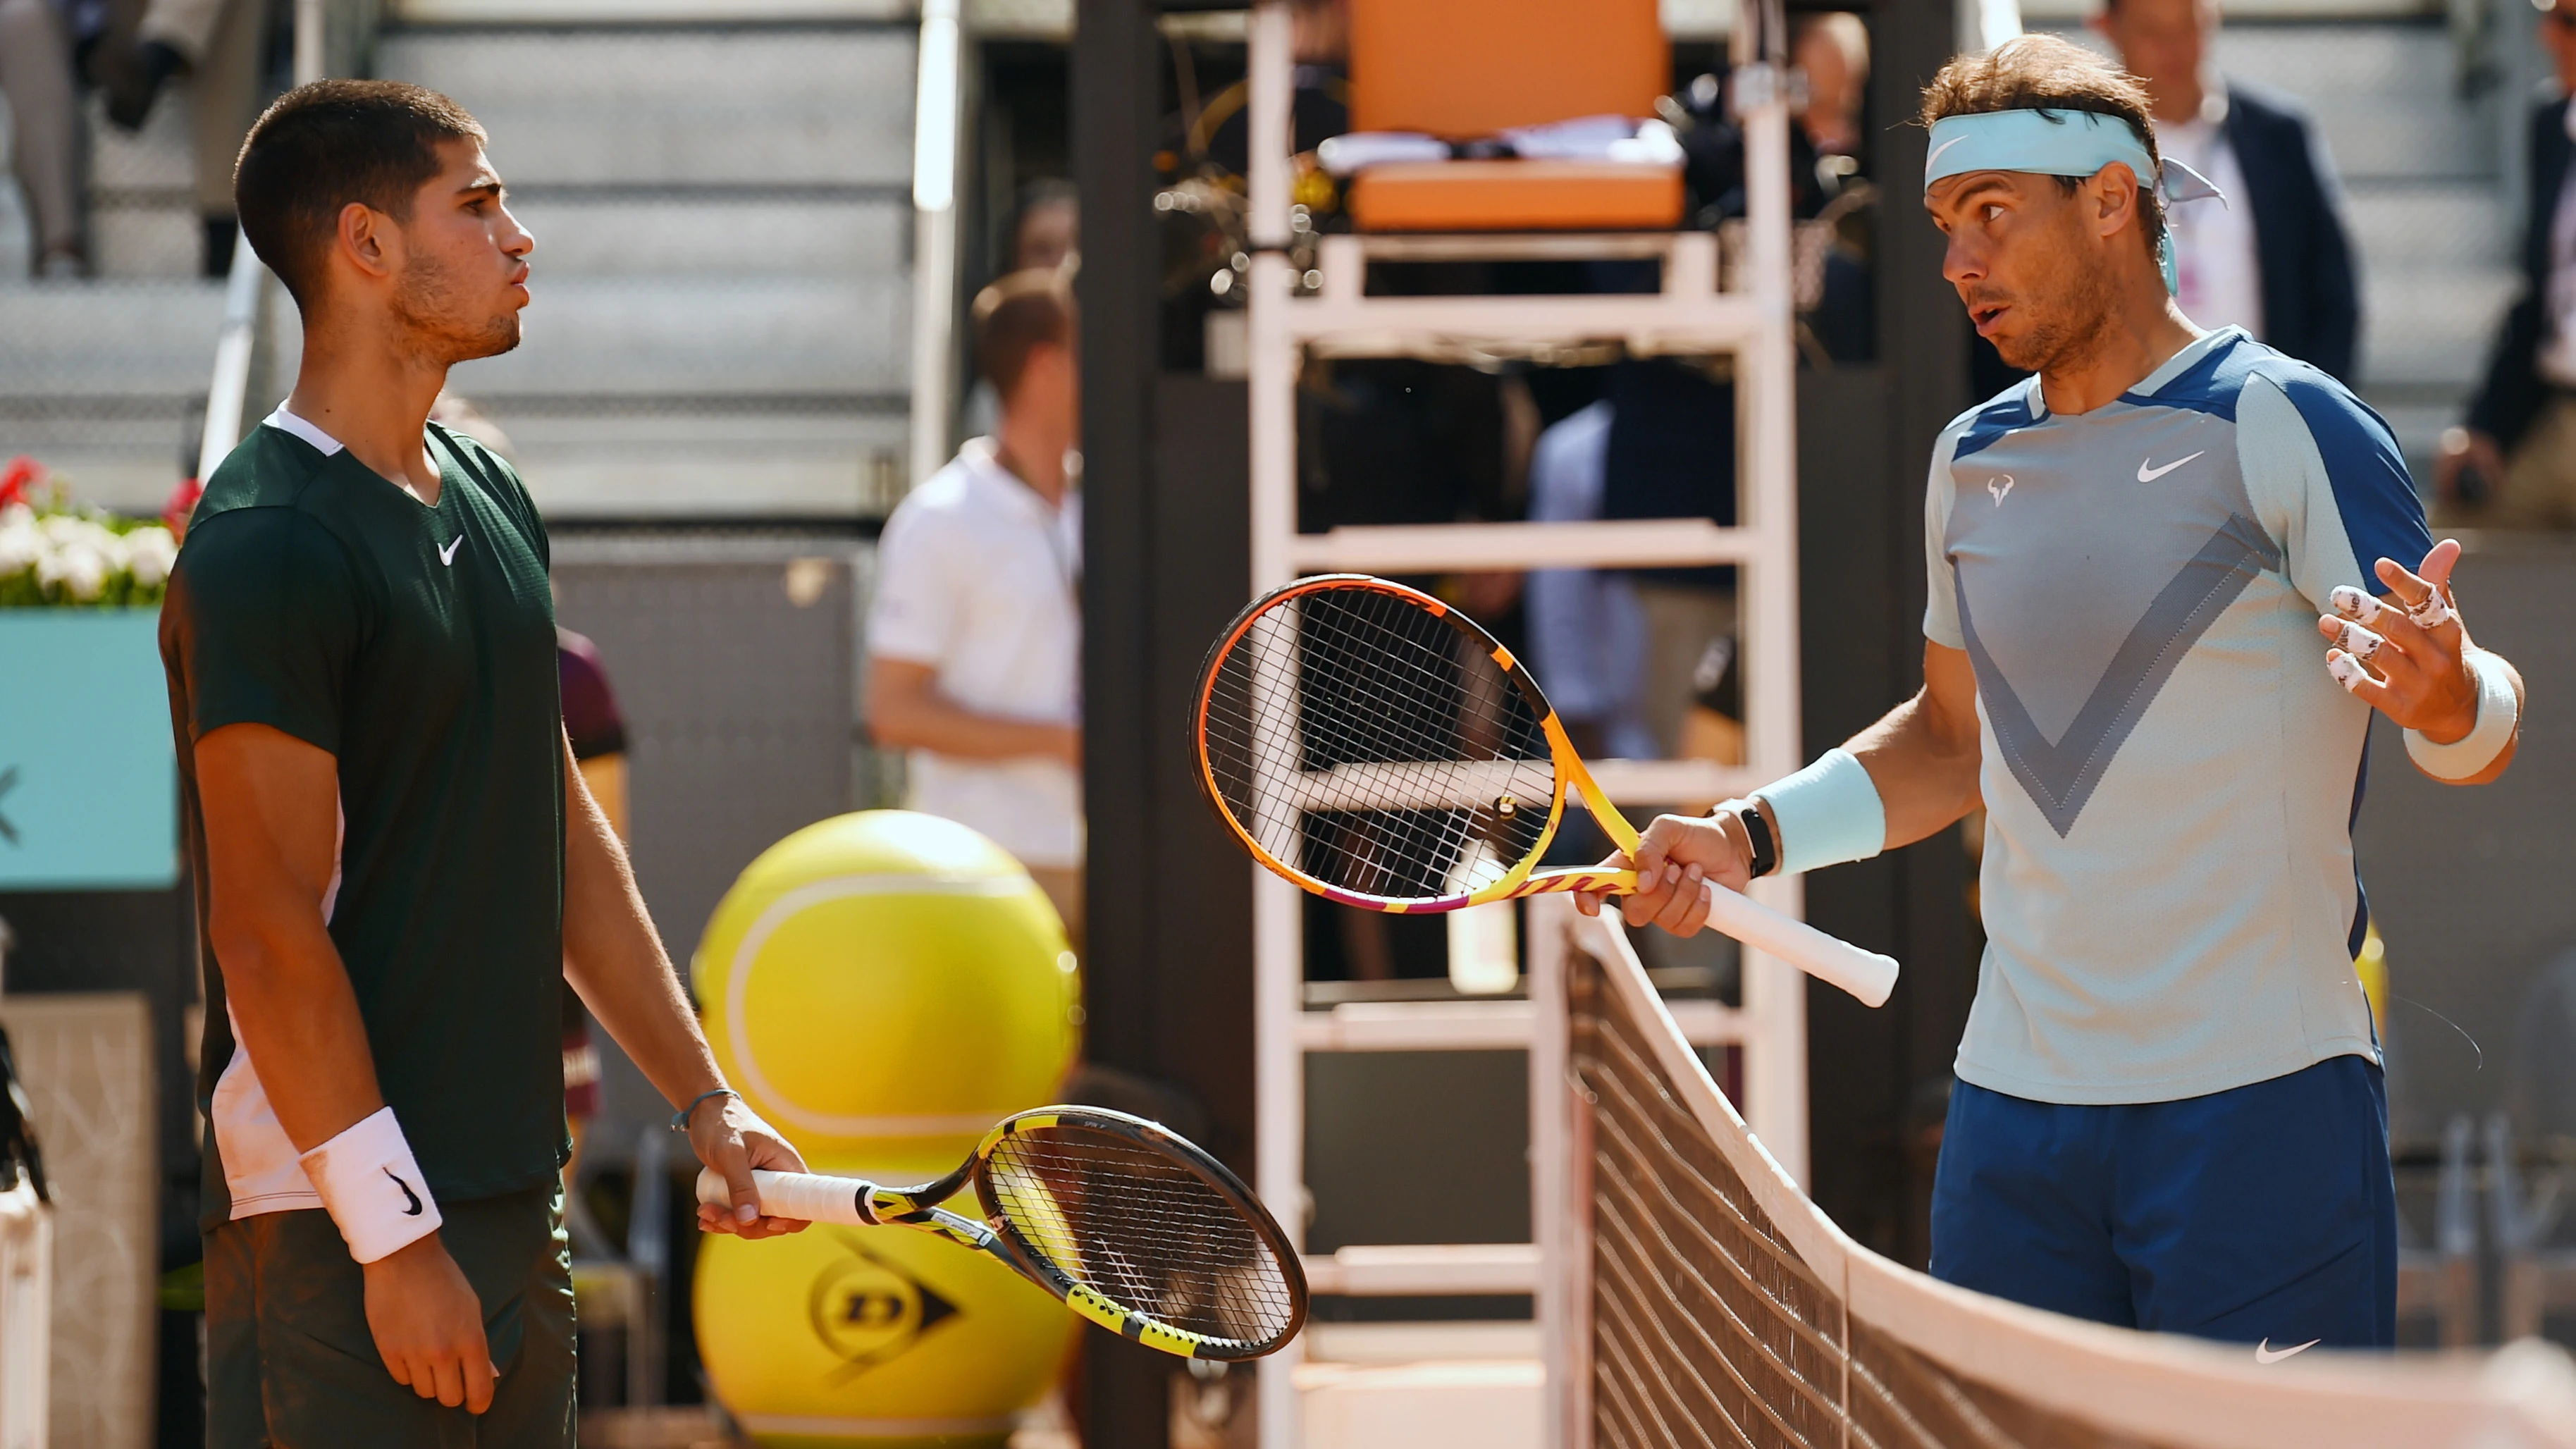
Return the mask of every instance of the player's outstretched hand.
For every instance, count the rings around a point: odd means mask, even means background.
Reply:
[[[759,1215],[753,1169],[801,1173],[808,1170],[798,1151],[736,1097],[726,1096],[708,1102],[691,1116],[689,1139],[702,1165],[718,1172],[728,1183],[731,1207],[702,1204],[697,1208],[699,1224],[703,1231],[732,1233],[749,1240],[802,1231],[810,1224],[803,1220]]]
[[[394,1379],[421,1396],[480,1415],[490,1407],[497,1372],[491,1361],[478,1297],[434,1232],[363,1267],[365,1314],[379,1354]]]
[[[2456,539],[2438,542],[2414,572],[2385,557],[2377,561],[2376,574],[2390,592],[2377,598],[2351,587],[2336,588],[2331,599],[2336,612],[2319,618],[2319,632],[2329,641],[2326,668],[2345,688],[2405,728],[2419,731],[2435,744],[2452,744],[2470,733],[2478,717],[2479,683],[2465,660],[2470,644],[2448,582],[2462,551]]]
[[[1636,870],[1640,889],[1620,899],[1623,917],[1630,926],[1658,925],[1674,935],[1693,935],[1705,925],[1708,909],[1702,881],[1713,880],[1727,889],[1742,891],[1750,881],[1750,848],[1731,812],[1708,817],[1662,815],[1649,824],[1633,859],[1616,854],[1603,865]],[[1575,893],[1577,908],[1587,915],[1597,915],[1603,899],[1598,893]]]

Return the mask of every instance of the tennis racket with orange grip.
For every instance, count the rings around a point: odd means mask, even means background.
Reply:
[[[1638,888],[1633,871],[1600,867],[1539,869],[1572,795],[1621,851],[1634,855],[1640,835],[1595,783],[1537,683],[1485,629],[1432,596],[1386,579],[1348,574],[1304,578],[1258,598],[1229,625],[1203,664],[1192,724],[1201,787],[1222,821],[1261,864],[1312,893],[1351,907],[1394,913],[1442,912],[1524,896],[1575,891],[1627,894]],[[1877,1006],[1886,1002],[1900,969],[1893,959],[1851,945],[1711,881],[1707,925]]]

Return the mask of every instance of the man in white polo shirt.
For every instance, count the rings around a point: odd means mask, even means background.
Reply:
[[[906,497],[884,529],[870,626],[869,725],[880,746],[908,748],[911,808],[967,824],[1013,852],[1045,889],[1080,945],[1084,835],[1080,789],[1080,515],[1068,468],[1079,433],[1072,301],[1061,272],[1017,272],[979,294],[973,309],[979,363],[1002,405],[994,436],[970,439],[952,461]]]

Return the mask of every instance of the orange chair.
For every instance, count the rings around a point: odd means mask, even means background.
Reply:
[[[1647,118],[1669,83],[1670,53],[1654,0],[1350,0],[1351,123],[1355,131],[1418,131],[1454,141],[1490,137],[1501,130],[1606,114]],[[1588,161],[1498,159],[1386,164],[1363,170],[1349,186],[1344,206],[1362,231],[1439,231],[1673,229],[1681,220],[1685,196],[1679,168]]]

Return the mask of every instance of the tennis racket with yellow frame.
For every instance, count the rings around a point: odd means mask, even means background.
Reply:
[[[907,1226],[990,1255],[1056,1296],[1084,1318],[1144,1346],[1185,1358],[1238,1361],[1272,1353],[1296,1335],[1305,1320],[1308,1292],[1298,1254],[1244,1183],[1214,1157],[1156,1123],[1100,1108],[1053,1106],[1015,1114],[991,1129],[968,1160],[944,1178],[912,1188],[888,1187],[862,1178],[754,1171],[762,1215],[849,1226]],[[731,1201],[724,1180],[710,1169],[697,1180],[699,1201],[721,1206]],[[984,1215],[982,1222],[942,1207],[970,1183]]]
[[[1572,796],[1620,850],[1634,855],[1640,835],[1595,783],[1536,682],[1484,628],[1431,595],[1385,579],[1344,573],[1302,579],[1257,598],[1226,628],[1204,663],[1191,722],[1201,789],[1227,827],[1261,864],[1316,895],[1355,908],[1394,913],[1442,912],[1530,895],[1576,891],[1627,894],[1638,889],[1633,871],[1594,866],[1540,869]],[[1886,1002],[1899,971],[1896,961],[1851,945],[1711,881],[1708,926],[1785,961],[1875,1007]]]

